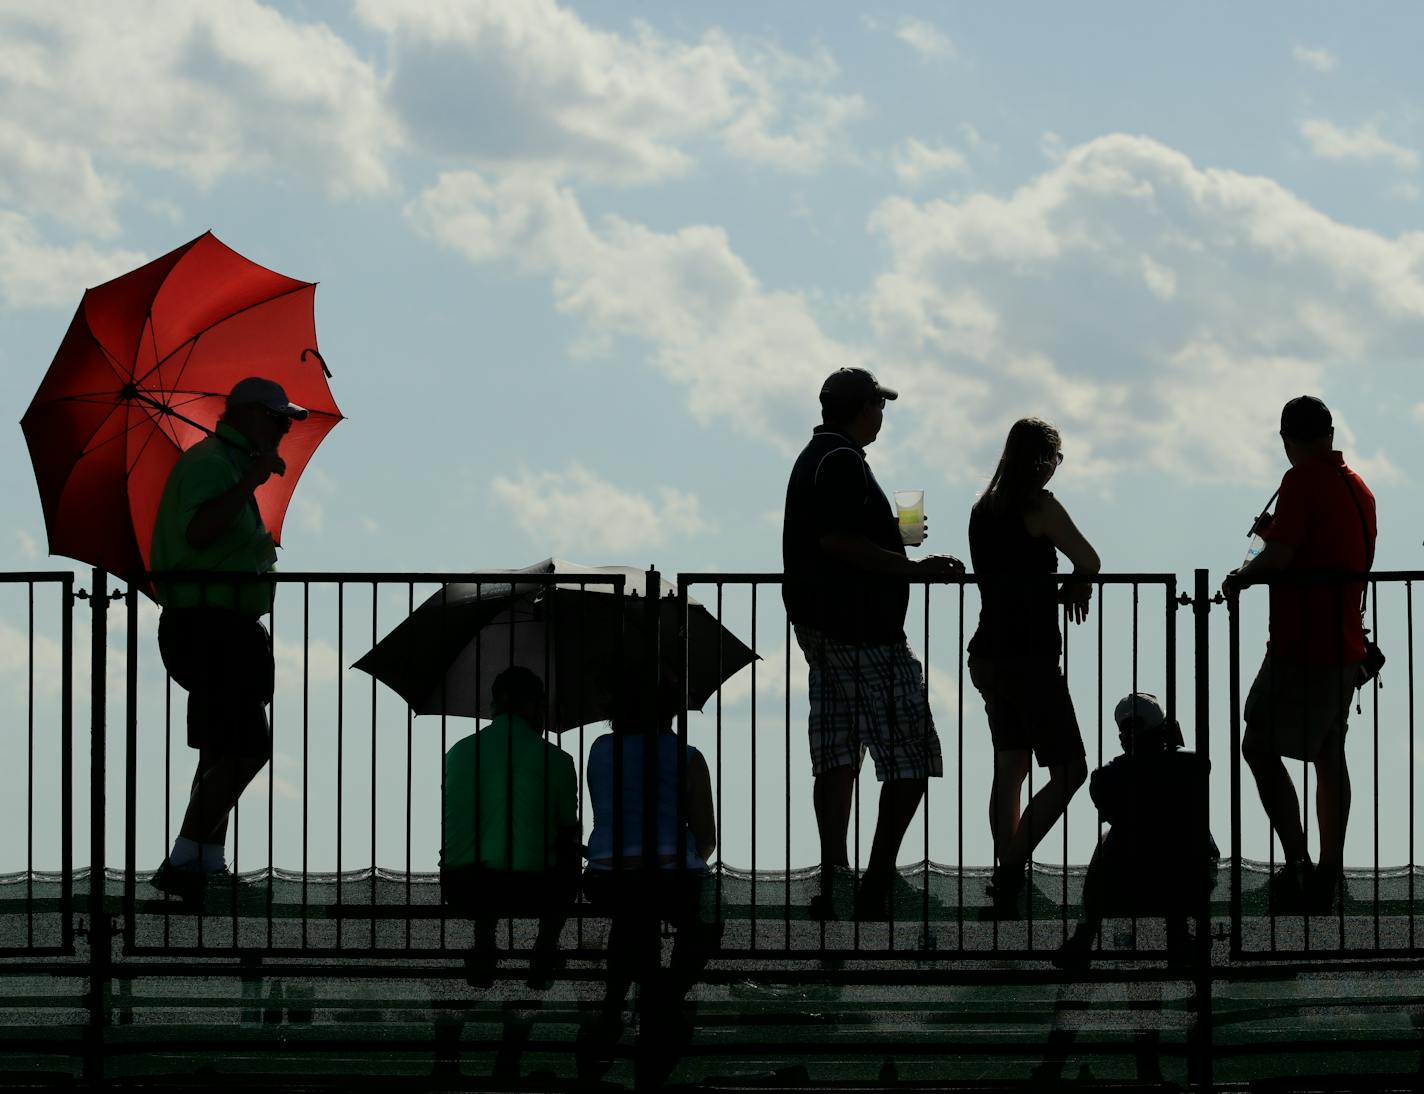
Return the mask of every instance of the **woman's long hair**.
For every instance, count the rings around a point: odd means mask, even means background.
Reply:
[[[1061,440],[1058,430],[1047,421],[1036,417],[1028,417],[1016,421],[1009,431],[1002,455],[985,491],[976,505],[987,505],[995,515],[1020,514],[1032,508],[1038,499],[1044,472],[1056,466]]]

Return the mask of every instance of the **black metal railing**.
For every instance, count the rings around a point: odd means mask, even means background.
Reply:
[[[8,714],[7,759],[0,781],[6,858],[0,869],[0,920],[6,924],[0,943],[0,958],[40,958],[74,953],[74,886],[73,675],[73,577],[69,574],[24,572],[0,574],[0,662],[6,671],[0,685],[11,691],[1,699]]]
[[[918,841],[907,836],[899,901],[892,898],[888,922],[809,920],[805,910],[819,877],[815,850],[803,838],[814,833],[803,705],[792,702],[807,669],[797,665],[791,625],[776,594],[788,579],[783,574],[681,574],[678,592],[685,601],[696,590],[719,621],[744,634],[757,650],[770,631],[774,677],[766,688],[779,698],[770,712],[758,705],[767,670],[754,662],[745,681],[728,683],[740,706],[744,689],[751,694],[737,725],[746,729],[733,741],[724,694],[720,689],[699,732],[695,712],[679,720],[683,740],[708,746],[713,762],[722,867],[716,874],[720,909],[740,921],[724,938],[722,955],[731,958],[811,956],[837,960],[871,957],[912,962],[977,959],[1044,959],[1056,949],[1076,920],[1081,898],[1082,868],[1102,835],[1085,788],[1074,798],[1054,840],[1048,832],[1030,864],[1029,898],[1022,919],[994,915],[984,887],[994,860],[986,829],[965,821],[966,787],[983,785],[988,736],[976,695],[965,693],[965,646],[973,626],[975,577],[916,580],[907,631],[926,668],[924,688],[940,729],[946,776],[932,780],[918,815]],[[1105,760],[1104,727],[1120,694],[1140,690],[1162,691],[1169,717],[1177,717],[1177,613],[1182,604],[1174,574],[1095,575],[1094,622],[1080,628],[1063,624],[1063,665],[1080,708],[1092,704],[1098,766]],[[1138,921],[1130,919],[1094,952],[1096,957],[1138,959],[1164,952],[1161,932],[1140,933]],[[857,778],[850,832],[851,892],[858,883],[873,818],[861,805],[861,790],[870,777]],[[1198,718],[1192,732],[1198,752],[1210,756],[1205,721]],[[1150,591],[1157,624],[1143,628],[1144,594]],[[945,693],[952,703],[952,721],[941,716]],[[763,838],[769,827],[780,835],[779,848]],[[728,802],[727,786],[738,787],[736,808]],[[1037,787],[1032,769],[1025,790],[1030,798]],[[1069,831],[1092,833],[1075,845]],[[980,846],[978,859],[965,846]],[[764,788],[767,770],[775,782]]]

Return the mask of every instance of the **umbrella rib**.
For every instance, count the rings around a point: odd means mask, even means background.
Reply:
[[[297,287],[278,292],[269,297],[253,302],[225,315],[206,326],[192,333],[189,338],[164,357],[156,360],[154,366],[145,373],[143,377],[135,377],[135,383],[141,382],[165,364],[185,347],[189,347],[189,358],[199,338],[219,326],[255,308],[308,289],[315,289],[315,283],[300,282]],[[187,366],[185,361],[179,372],[179,379]],[[157,359],[157,350],[155,345],[155,356]]]

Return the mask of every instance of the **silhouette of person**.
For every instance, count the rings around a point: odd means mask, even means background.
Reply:
[[[271,757],[271,735],[265,709],[273,695],[274,669],[270,635],[259,620],[271,611],[274,592],[271,582],[172,580],[157,581],[154,594],[163,608],[157,633],[161,657],[169,675],[187,691],[187,744],[199,752],[191,793],[177,837],[150,883],[157,889],[192,901],[200,898],[209,880],[232,880],[224,857],[229,815],[247,786]],[[214,433],[180,455],[167,479],[155,519],[150,562],[155,573],[202,572],[266,573],[276,565],[276,550],[253,495],[272,475],[286,471],[278,449],[292,422],[307,418],[307,410],[290,402],[281,386],[270,379],[250,376],[232,387]]]
[[[1078,624],[1087,618],[1092,586],[1087,580],[1068,582],[1060,591],[1052,576],[1057,570],[1059,550],[1072,562],[1074,574],[1085,578],[1100,571],[1100,558],[1056,497],[1046,488],[1063,459],[1059,433],[1052,425],[1035,417],[1014,422],[993,476],[971,512],[968,532],[974,571],[980,582],[981,608],[978,626],[967,647],[970,678],[984,702],[996,757],[989,803],[990,828],[998,861],[990,887],[996,915],[1016,914],[1030,855],[1064,811],[1087,774],[1083,742],[1064,675],[1060,668],[1059,603],[1067,603],[1069,617]],[[1033,756],[1050,775],[1020,814],[1022,788]]]
[[[1285,863],[1270,882],[1269,895],[1275,911],[1330,911],[1343,875],[1343,852],[1352,789],[1344,753],[1351,694],[1361,681],[1360,665],[1366,655],[1362,618],[1365,583],[1329,580],[1330,572],[1363,572],[1372,565],[1376,533],[1375,496],[1334,447],[1333,418],[1322,400],[1308,395],[1292,399],[1282,408],[1280,433],[1289,466],[1281,482],[1275,514],[1264,517],[1254,529],[1265,542],[1260,553],[1227,576],[1223,588],[1228,593],[1279,574],[1301,575],[1306,582],[1271,584],[1268,649],[1245,701],[1242,755],[1251,769],[1262,803],[1283,850]],[[1296,792],[1282,757],[1312,762],[1316,771],[1319,862],[1311,865]]]
[[[1209,765],[1205,759],[1183,748],[1182,731],[1175,719],[1168,719],[1156,696],[1141,691],[1122,698],[1114,711],[1122,753],[1094,772],[1089,782],[1089,794],[1110,829],[1092,857],[1086,876],[1083,897],[1084,918],[1054,960],[1061,967],[1085,967],[1090,959],[1091,946],[1106,916],[1163,915],[1166,921],[1169,961],[1182,964],[1191,960],[1187,918],[1210,885],[1213,861],[1220,856],[1207,828],[1205,809]]]
[[[496,964],[495,943],[499,916],[538,916],[539,926],[527,981],[531,988],[547,988],[556,967],[559,935],[576,898],[581,849],[578,816],[578,780],[572,757],[543,736],[546,702],[544,684],[532,670],[516,665],[501,671],[492,683],[493,720],[485,727],[453,744],[446,754],[440,864],[443,902],[474,919],[476,946],[466,962],[472,986],[487,986]]]
[[[592,744],[587,765],[587,784],[594,815],[582,887],[591,906],[609,915],[606,991],[601,1014],[588,1038],[605,1046],[617,1040],[622,1030],[622,1009],[631,983],[639,983],[643,1039],[674,1044],[692,1033],[689,1024],[679,1019],[682,1005],[720,939],[722,927],[706,862],[716,848],[717,832],[709,769],[701,752],[690,744],[684,749],[673,724],[680,705],[676,689],[664,682],[652,694],[635,672],[618,681],[611,705],[610,731]],[[661,924],[665,920],[677,928],[668,968],[660,970]]]
[[[788,483],[783,527],[784,603],[809,669],[809,736],[821,861],[821,892],[812,899],[811,914],[821,918],[835,917],[840,879],[850,879],[847,837],[855,781],[867,747],[882,785],[876,831],[854,909],[857,918],[885,918],[899,846],[924,794],[928,777],[942,774],[941,747],[925,697],[923,669],[905,639],[909,576],[949,576],[964,573],[963,563],[949,556],[907,559],[895,513],[871,471],[864,452],[882,429],[885,402],[899,397],[863,368],[842,368],[826,378],[820,393],[823,421],[795,461]]]

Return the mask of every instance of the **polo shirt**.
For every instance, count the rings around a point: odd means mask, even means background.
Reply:
[[[578,826],[578,781],[572,757],[549,741],[522,719],[508,714],[495,717],[488,726],[457,742],[446,752],[441,867],[447,869],[479,865],[492,870],[535,872],[555,867],[559,829]]]
[[[189,544],[185,533],[200,507],[238,484],[251,465],[251,443],[232,425],[220,421],[215,432],[180,455],[165,484],[155,519],[150,552],[150,566],[153,571],[209,571],[262,574],[276,567],[275,543],[264,525],[255,498],[242,508],[234,522],[210,545],[198,549]],[[167,609],[202,605],[224,607],[255,618],[271,611],[274,589],[269,582],[200,584],[162,581],[156,585],[155,598]]]
[[[1283,477],[1275,515],[1262,534],[1263,540],[1290,545],[1296,550],[1287,573],[1304,575],[1365,571],[1368,567],[1376,535],[1375,497],[1360,477],[1345,465],[1340,451],[1333,451],[1290,468]],[[1315,584],[1278,584],[1270,587],[1269,652],[1314,664],[1346,664],[1362,660],[1365,652],[1360,608],[1364,582]]]
[[[816,629],[837,641],[880,644],[902,641],[910,588],[905,580],[863,571],[829,556],[820,545],[820,539],[832,531],[864,537],[876,546],[905,556],[895,513],[869,467],[863,448],[840,430],[824,425],[817,427],[792,467],[786,495],[782,541],[784,573],[790,578],[803,577],[821,580],[785,582],[781,589],[791,623]]]

